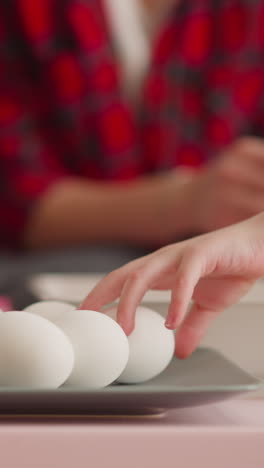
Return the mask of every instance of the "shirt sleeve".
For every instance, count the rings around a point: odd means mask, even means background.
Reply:
[[[0,248],[17,248],[22,247],[22,234],[33,206],[50,186],[66,176],[68,172],[61,156],[61,149],[56,138],[56,128],[52,120],[52,113],[49,109],[47,101],[49,97],[48,90],[36,84],[36,76],[37,64],[22,32],[22,25],[18,20],[20,3],[15,0],[13,9],[1,2],[0,11]],[[34,20],[37,24],[36,10],[34,11]],[[41,21],[43,16],[43,12],[38,16]]]
[[[0,248],[8,247],[15,248],[21,247],[22,233],[34,204],[52,184],[67,176],[67,172],[58,156],[54,143],[49,139],[49,135],[41,135],[38,124],[28,112],[26,107],[18,93],[14,94],[13,90],[1,82],[0,87],[0,221]]]

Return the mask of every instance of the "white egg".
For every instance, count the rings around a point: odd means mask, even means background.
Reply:
[[[26,387],[36,389],[45,388],[53,389],[58,387],[63,384],[70,374],[73,368],[74,362],[74,353],[72,345],[66,335],[56,326],[44,318],[25,312],[11,311],[0,314],[0,386],[11,387]]]
[[[153,378],[161,373],[167,367],[174,355],[175,343],[175,337],[174,332],[165,328],[164,321],[164,317],[152,310],[145,307],[138,307],[136,313],[135,328],[128,338],[129,346],[129,358],[126,368],[118,379],[119,383],[131,383],[131,384],[144,382]],[[113,308],[106,312],[111,318],[116,319],[116,308]]]
[[[62,329],[69,338],[73,345],[75,357],[75,364],[72,372],[66,383],[67,385],[83,387],[97,388],[104,387],[110,384],[118,378],[127,364],[129,352],[128,340],[122,328],[114,321],[109,317],[102,313],[88,310],[71,310],[64,313],[53,322]]]
[[[70,304],[65,302],[59,301],[45,300],[47,301],[42,301],[36,302],[24,308],[24,311],[41,316],[53,322],[54,321],[60,318],[63,313],[70,310],[74,310],[75,308],[74,306]]]
[[[67,385],[96,388],[107,386],[117,379],[124,369],[128,360],[129,349],[127,337],[120,326],[107,316],[98,312],[77,310],[71,305],[67,303],[58,301],[41,301],[28,306],[25,310],[48,319],[62,329],[69,338],[74,348],[75,360],[75,364],[72,372],[66,383]]]

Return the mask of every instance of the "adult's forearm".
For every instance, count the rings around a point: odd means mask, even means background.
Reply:
[[[121,243],[150,246],[169,242],[189,232],[191,228],[191,215],[186,188],[189,177],[185,172],[174,173],[150,177],[124,184],[112,184],[74,179],[65,180],[53,186],[35,205],[29,218],[24,235],[25,246],[29,248],[41,248],[92,243]]]

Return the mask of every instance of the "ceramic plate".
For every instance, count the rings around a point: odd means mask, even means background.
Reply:
[[[200,348],[189,359],[182,361],[174,358],[170,365],[161,375],[146,383],[134,385],[112,385],[106,388],[98,390],[90,390],[66,387],[55,390],[48,390],[34,391],[30,390],[0,389],[0,414],[58,414],[62,415],[77,414],[99,415],[128,414],[145,414],[159,412],[167,409],[188,407],[216,402],[235,397],[240,394],[257,390],[263,385],[260,381],[251,376],[231,362],[218,352],[205,348]]]

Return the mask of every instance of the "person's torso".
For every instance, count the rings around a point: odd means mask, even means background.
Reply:
[[[150,66],[145,76],[141,99],[135,111],[124,94],[113,38],[102,4],[99,0],[61,0],[55,1],[39,0],[33,3],[26,0],[12,0],[12,9],[8,1],[0,6],[0,153],[2,158],[12,152],[20,153],[21,165],[26,156],[33,165],[39,151],[46,153],[49,164],[64,165],[69,173],[104,179],[121,179],[133,177],[144,173],[172,168],[180,164],[198,166],[215,156],[237,137],[244,135],[264,135],[263,75],[264,25],[264,0],[255,0],[250,7],[248,0],[182,0],[170,14],[155,43]]]

